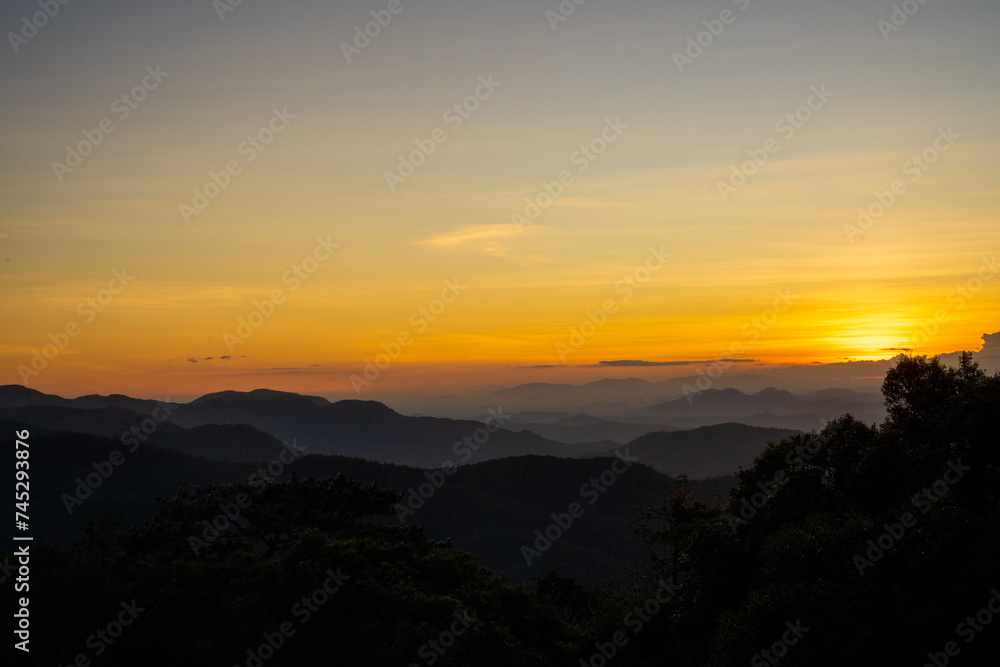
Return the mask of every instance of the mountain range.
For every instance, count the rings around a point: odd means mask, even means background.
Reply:
[[[643,409],[681,399],[690,407],[712,393],[725,390],[734,390],[748,396],[765,392],[784,391],[788,400],[776,404],[772,412],[779,416],[793,416],[809,412],[820,412],[838,405],[849,406],[878,422],[884,418],[879,377],[855,377],[861,369],[842,369],[843,376],[823,380],[829,369],[816,367],[815,377],[777,377],[773,371],[769,374],[725,373],[714,379],[704,376],[685,377],[654,381],[635,378],[605,379],[580,385],[543,383],[538,382],[462,396],[394,396],[390,403],[398,410],[409,413],[470,417],[478,416],[489,407],[503,406],[510,412],[585,414],[607,420],[630,423],[650,423],[656,421]],[[713,423],[737,421],[735,413],[723,413],[712,415],[719,419]],[[830,399],[827,405],[814,406],[807,411],[808,403]],[[659,422],[664,426],[687,427],[706,424],[676,424]]]
[[[236,462],[272,459],[287,441],[311,454],[336,455],[428,469],[526,455],[578,458],[608,455],[621,446],[641,442],[643,460],[661,472],[695,478],[733,474],[741,466],[748,466],[769,441],[780,439],[791,431],[730,423],[716,424],[684,431],[665,431],[673,426],[612,422],[580,413],[559,416],[555,422],[543,413],[509,414],[500,406],[488,422],[405,416],[378,402],[349,400],[332,403],[323,398],[269,390],[211,393],[186,404],[145,401],[120,395],[69,399],[43,394],[16,385],[0,387],[0,417],[52,431],[67,431],[114,438],[130,445],[138,441],[206,458]],[[731,405],[748,411],[803,399],[773,389],[750,397],[735,390],[709,390],[694,403],[707,414]],[[662,406],[650,406],[671,415],[676,402]],[[238,429],[219,429],[221,425],[242,426]],[[532,431],[532,427],[545,431],[547,438]]]
[[[24,428],[31,430],[33,515],[38,537],[70,542],[86,520],[108,515],[129,525],[152,517],[156,496],[171,496],[179,482],[190,486],[243,480],[290,448],[298,458],[281,472],[307,476],[347,475],[363,483],[375,483],[402,491],[419,508],[403,517],[407,523],[420,523],[434,539],[452,539],[457,547],[477,553],[491,568],[522,580],[551,569],[589,583],[626,571],[639,555],[628,525],[633,507],[661,503],[685,475],[706,500],[728,492],[739,469],[749,467],[766,446],[798,431],[728,422],[677,430],[679,423],[713,419],[717,415],[797,410],[819,412],[862,401],[854,391],[841,390],[803,396],[768,388],[750,396],[735,389],[711,389],[689,401],[684,398],[642,406],[633,415],[649,422],[615,421],[578,411],[509,411],[499,403],[486,421],[403,415],[376,401],[331,401],[324,398],[270,390],[214,392],[187,403],[163,403],[117,395],[66,399],[15,385],[0,387],[0,439]],[[572,502],[582,502],[586,515],[529,568],[521,551]],[[624,457],[635,462],[591,505],[581,500],[585,488]],[[424,499],[412,494],[431,480],[448,480]],[[117,450],[120,465],[107,464]]]

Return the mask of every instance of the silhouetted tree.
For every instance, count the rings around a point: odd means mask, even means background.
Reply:
[[[965,353],[958,368],[945,367],[938,359],[902,357],[888,373],[883,386],[889,417],[881,426],[866,425],[845,414],[818,433],[797,435],[769,445],[748,470],[742,470],[726,504],[717,508],[698,503],[682,490],[660,507],[647,510],[639,534],[666,555],[652,558],[649,577],[674,576],[683,584],[669,621],[639,638],[628,658],[635,664],[653,664],[654,659],[688,665],[725,665],[770,664],[759,652],[769,649],[797,620],[809,628],[781,660],[782,665],[864,664],[917,664],[952,640],[961,644],[963,665],[1000,655],[1000,635],[983,632],[969,645],[956,635],[957,624],[982,609],[1000,580],[1000,477],[998,473],[1000,375],[987,375]]]

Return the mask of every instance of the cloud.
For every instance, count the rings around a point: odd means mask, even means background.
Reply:
[[[985,356],[1000,356],[1000,332],[990,334],[983,334],[983,347],[977,354]]]
[[[427,245],[438,248],[455,249],[470,246],[476,246],[482,251],[501,257],[506,255],[506,247],[502,240],[520,235],[518,229],[512,224],[495,224],[493,225],[479,225],[466,227],[438,236],[417,242],[422,245]]]
[[[198,363],[201,361],[209,361],[214,360],[229,361],[235,359],[242,359],[249,358],[245,355],[238,356],[228,355],[216,357],[205,357],[201,358],[193,357],[187,357],[186,361],[190,363]],[[175,361],[175,358],[170,358],[166,361],[171,362]]]
[[[635,367],[658,366],[684,366],[717,362],[738,363],[753,363],[758,361],[755,359],[720,359],[716,360],[692,360],[670,361],[659,361],[659,362],[639,360],[627,360],[601,361],[595,366],[614,367]]]

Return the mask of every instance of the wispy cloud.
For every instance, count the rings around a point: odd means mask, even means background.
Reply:
[[[495,225],[478,225],[460,228],[454,231],[417,242],[421,245],[427,245],[439,248],[462,248],[473,246],[485,252],[499,256],[506,256],[506,245],[501,241],[518,235],[518,230],[511,224],[497,224]]]

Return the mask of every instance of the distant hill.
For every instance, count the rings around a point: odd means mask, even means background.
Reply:
[[[644,453],[643,462],[669,475],[685,474],[693,479],[732,474],[742,465],[748,466],[768,442],[792,431],[730,424],[665,437],[663,424],[614,422],[583,413],[556,414],[539,412],[505,416],[503,428],[490,433],[481,421],[404,416],[375,401],[348,400],[332,403],[322,398],[268,390],[248,392],[228,391],[205,395],[187,404],[172,404],[169,421],[151,421],[149,416],[121,407],[78,407],[82,404],[132,405],[144,409],[151,403],[120,396],[64,399],[16,386],[0,387],[0,398],[11,404],[40,399],[46,404],[0,408],[0,420],[11,420],[51,431],[67,431],[107,437],[127,444],[136,440],[212,460],[242,462],[269,460],[281,452],[283,441],[304,449],[309,454],[335,455],[429,469],[452,463],[459,465],[527,455],[585,458],[608,454],[626,442],[664,442]],[[780,409],[781,405],[811,406],[850,397],[854,392],[822,392],[819,396],[799,397],[772,388],[752,396],[730,389],[705,391],[690,404],[684,399],[650,407],[649,412],[673,414],[691,408],[696,414],[709,415],[724,410]],[[784,416],[764,413],[747,420],[770,427],[785,425]],[[537,423],[518,423],[525,418],[541,420]],[[815,425],[806,423],[802,431]]]
[[[486,407],[502,404],[510,412],[567,413],[586,412],[605,419],[621,422],[652,421],[640,419],[639,409],[685,397],[686,392],[705,379],[697,375],[701,366],[692,364],[692,375],[652,382],[635,378],[607,379],[581,384],[530,383],[472,396],[398,397],[392,401],[392,407],[402,412],[470,417],[481,414]],[[754,394],[777,386],[793,392],[801,399],[819,398],[823,392],[830,392],[827,398],[836,397],[847,403],[859,402],[874,405],[877,414],[882,414],[878,379],[850,377],[862,371],[860,367],[851,373],[832,365],[811,373],[742,373],[737,366],[715,379],[711,386],[714,390],[735,389],[747,394]],[[885,372],[885,365],[874,364],[863,368],[864,374],[874,375]],[[828,417],[828,410],[816,408],[816,412]],[[550,423],[549,418],[530,420],[539,423]],[[714,423],[735,420],[731,417]],[[840,386],[853,388],[826,389]]]
[[[251,392],[229,391],[206,395],[186,404],[172,404],[169,421],[157,422],[155,432],[147,438],[152,443],[204,457],[227,460],[253,460],[245,457],[269,458],[282,441],[294,443],[312,453],[347,456],[424,468],[436,468],[448,461],[457,464],[531,454],[571,457],[587,452],[602,451],[614,446],[615,441],[601,440],[577,445],[548,440],[534,433],[497,430],[489,434],[480,421],[404,416],[377,402],[352,400],[331,403],[325,399],[284,392],[259,390]],[[120,396],[65,399],[14,385],[0,387],[0,419],[14,420],[56,431],[71,431],[116,438],[142,424],[158,404]],[[269,435],[277,441],[269,442],[258,433],[220,429],[212,431],[190,432],[194,427],[245,425]],[[114,406],[131,405],[138,410]]]
[[[656,384],[641,379],[629,378],[627,379],[604,379],[581,385],[565,384],[535,383],[524,384],[511,388],[497,390],[490,393],[489,398],[494,401],[508,403],[534,401],[539,402],[537,409],[549,409],[544,406],[549,403],[570,401],[576,404],[598,400],[617,400],[639,398],[656,393]]]
[[[53,431],[65,431],[98,435],[117,439],[133,427],[140,427],[143,421],[149,417],[131,410],[117,407],[83,408],[73,405],[47,405],[0,408],[0,419],[16,420],[43,427]],[[157,432],[181,431],[180,427],[169,422],[163,422],[157,424]]]
[[[530,431],[550,440],[566,443],[592,443],[599,440],[610,440],[620,444],[624,444],[644,434],[656,431],[669,431],[678,430],[678,427],[659,424],[638,424],[612,421],[586,415],[579,415],[558,420],[554,423],[518,422],[505,425],[506,430],[519,431]]]
[[[155,509],[155,496],[173,496],[177,481],[186,480],[190,486],[234,481],[252,474],[254,466],[197,459],[181,453],[145,444],[129,454],[118,440],[80,433],[58,433],[46,435],[32,429],[29,439],[31,455],[31,534],[37,539],[67,542],[79,537],[79,529],[88,520],[97,519],[106,514],[129,524],[149,519]],[[14,431],[4,430],[0,435],[2,465],[8,470],[14,470],[14,447],[10,445]],[[72,504],[73,514],[68,513],[62,496],[76,497],[77,479],[86,480],[89,475],[95,475],[91,481],[100,482],[95,490],[82,485],[80,496],[88,496],[81,505]],[[114,450],[121,452],[123,460],[120,466],[111,468],[107,479],[95,470],[95,462],[100,468]],[[10,493],[0,498],[0,509],[13,517],[14,494]],[[11,527],[4,527],[2,534],[8,538]]]
[[[612,486],[591,505],[580,494],[580,487],[609,468],[612,458],[575,460],[550,457],[524,456],[466,466],[455,472],[406,522],[421,524],[433,539],[451,538],[457,547],[476,553],[490,566],[522,581],[554,570],[592,585],[600,578],[626,576],[640,555],[628,526],[632,504],[651,505],[663,500],[677,482],[639,463],[621,475]],[[146,444],[128,454],[118,441],[85,434],[60,433],[48,435],[32,432],[32,534],[38,539],[68,542],[76,538],[85,521],[106,515],[130,524],[149,519],[155,510],[155,496],[173,496],[177,482],[183,480],[190,486],[246,480],[260,465],[212,461]],[[329,476],[341,473],[366,484],[371,482],[405,491],[428,481],[424,470],[341,457],[308,455],[287,468],[301,476]],[[571,502],[581,502],[585,514],[529,569],[519,548],[534,541],[534,531],[550,525],[552,512],[564,513]],[[78,478],[85,479],[117,449],[125,459],[96,489],[86,489],[91,495],[69,515],[63,501],[64,494],[74,496]],[[717,487],[724,492],[736,482],[734,476],[694,484],[708,500]],[[0,465],[13,470],[13,449],[6,431],[1,439]],[[13,515],[13,495],[0,499],[0,511]],[[0,537],[10,539],[9,524]],[[210,439],[210,429],[200,432]]]
[[[886,414],[881,396],[845,390],[832,390],[799,396],[771,387],[754,394],[747,394],[736,389],[708,389],[700,393],[641,408],[638,412],[643,421],[666,423],[687,428],[729,422],[736,422],[760,425],[766,424],[787,426],[794,425],[797,429],[808,430],[819,428],[831,418],[848,413],[865,422],[881,422]]]
[[[799,431],[757,427],[741,424],[729,423],[718,425],[708,426],[686,431],[649,433],[627,444],[629,453],[643,463],[662,473],[674,477],[685,474],[692,479],[701,479],[735,474],[740,467],[749,468],[756,457],[762,453],[770,441],[776,442]]]
[[[149,438],[149,442],[159,447],[184,453],[189,455],[213,460],[240,463],[254,463],[273,460],[286,448],[280,440],[254,427],[243,424],[229,424],[223,425],[209,424],[186,429],[158,432]]]
[[[144,399],[138,399],[119,394],[105,396],[93,394],[71,399],[45,393],[19,385],[1,385],[0,390],[0,408],[13,408],[29,406],[53,406],[83,409],[95,409],[106,408],[128,410],[143,415],[150,415],[160,405],[156,401]],[[167,400],[167,406],[175,405]]]
[[[72,406],[72,400],[48,394],[20,385],[1,385],[0,390],[0,407],[21,407],[31,405],[51,405]]]
[[[142,430],[143,423],[149,425],[149,417],[125,409],[113,408],[84,409],[71,407],[35,406],[0,409],[0,423],[7,421],[22,424],[32,431],[77,433],[107,437],[129,448],[138,443],[146,443],[208,459],[235,462],[249,462],[266,461],[275,457],[283,448],[282,442],[269,434],[245,424],[209,425],[186,429],[167,421],[154,421],[155,429]]]
[[[171,420],[185,428],[210,424],[248,424],[287,442],[295,441],[312,453],[347,456],[425,468],[435,468],[450,460],[455,464],[531,454],[571,457],[580,453],[605,449],[614,443],[603,442],[575,445],[552,441],[530,432],[496,431],[480,444],[474,441],[476,434],[483,440],[483,423],[469,420],[404,416],[375,401],[346,400],[334,403],[290,393],[257,391],[248,393],[231,392],[209,395],[177,408]]]

